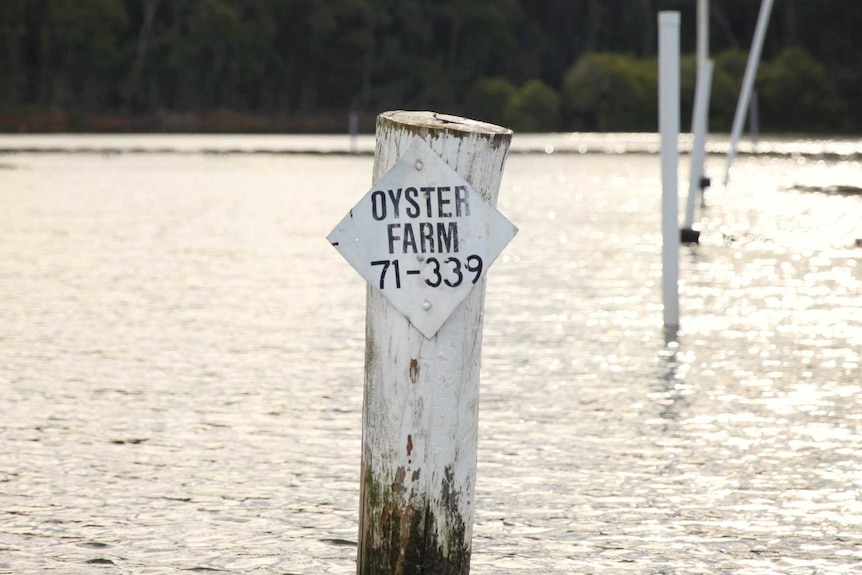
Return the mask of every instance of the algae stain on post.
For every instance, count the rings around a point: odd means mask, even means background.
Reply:
[[[412,574],[467,575],[470,563],[478,436],[478,393],[485,283],[485,275],[479,273],[473,287],[431,338],[419,331],[370,281],[367,288],[366,347],[359,533],[357,572],[361,575]],[[436,113],[394,111],[379,115],[373,181],[377,181],[398,162],[416,135],[420,137],[489,204],[495,206],[512,132],[506,128]]]

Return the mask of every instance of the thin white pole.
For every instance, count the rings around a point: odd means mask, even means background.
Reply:
[[[738,143],[748,109],[762,49],[764,39],[774,0],[763,0],[761,5],[752,45],[749,55],[733,123],[731,138],[731,147],[728,153],[724,182],[727,186],[731,166],[736,154]]]
[[[359,128],[359,116],[357,111],[351,109],[349,113],[348,122],[348,127],[350,139],[350,153],[357,153],[357,139]]]
[[[698,193],[704,173],[706,125],[708,118],[708,109],[709,105],[713,64],[712,60],[707,60],[698,71],[697,76],[693,117],[693,124],[694,140],[690,159],[689,192],[687,200],[685,221],[684,228],[688,230],[692,229],[695,205],[695,199]]]
[[[678,142],[680,119],[680,13],[675,11],[664,11],[659,13],[659,121],[661,145],[662,215],[662,275],[663,317],[665,326],[679,326],[679,311],[678,292],[680,236],[678,217]]]
[[[698,26],[697,27],[697,66],[698,74],[709,57],[709,13],[708,0],[698,0],[697,13]]]
[[[709,5],[709,0],[699,0],[697,13],[698,19],[698,34],[697,38],[698,46],[697,63],[698,83],[700,80],[700,75],[709,58],[709,24],[710,20]],[[697,173],[701,176],[698,182],[700,190],[701,208],[705,207],[704,183],[708,184],[709,179],[706,179],[705,158],[705,150],[706,142],[709,132],[709,111],[711,76],[706,89],[707,94],[706,98],[705,115],[703,119],[702,127],[704,136],[700,149],[704,153],[697,166]]]
[[[753,146],[756,152],[759,135],[759,119],[758,98],[758,94],[755,89],[752,93],[748,111],[748,119],[749,133],[752,139]]]

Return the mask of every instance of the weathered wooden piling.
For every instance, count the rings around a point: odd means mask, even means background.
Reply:
[[[469,573],[477,464],[479,379],[485,287],[485,276],[477,260],[463,261],[475,285],[431,337],[417,329],[381,290],[385,280],[370,282],[367,290],[366,343],[359,528],[357,572],[361,575],[459,575]],[[437,113],[393,111],[378,116],[373,182],[377,181],[394,166],[417,135],[491,205],[495,206],[512,132],[506,128]],[[389,269],[406,280],[404,260],[399,267]],[[423,271],[431,285],[441,283]],[[459,281],[457,275],[449,275],[451,285]],[[454,272],[455,263],[449,263],[446,272]],[[416,170],[422,170],[421,161],[416,160]]]

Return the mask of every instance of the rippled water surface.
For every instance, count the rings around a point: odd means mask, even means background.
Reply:
[[[773,574],[852,573],[862,571],[862,251],[862,196],[809,191],[862,185],[862,163],[789,155],[740,157],[729,185],[708,190],[701,245],[681,248],[681,328],[675,335],[662,329],[659,158],[649,154],[541,154],[514,154],[508,161],[499,207],[522,230],[490,270],[485,325],[473,574]],[[355,570],[360,449],[365,290],[361,279],[323,238],[371,184],[370,156],[149,154],[23,154],[0,157],[0,573],[142,573],[209,572],[293,574],[350,573]],[[712,155],[708,169],[718,182],[724,158]]]

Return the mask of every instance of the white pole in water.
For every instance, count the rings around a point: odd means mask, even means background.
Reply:
[[[706,125],[708,120],[708,113],[713,67],[713,62],[709,59],[698,71],[695,95],[695,99],[692,123],[694,138],[690,161],[689,188],[683,232],[683,240],[688,239],[696,244],[698,235],[693,229],[695,200],[704,178]]]
[[[435,262],[436,267],[428,265],[428,282],[445,291],[472,278],[474,286],[433,336],[422,333],[372,284],[367,288],[365,388],[364,392],[358,557],[358,575],[389,575],[419,573],[466,575],[469,571],[477,463],[479,378],[485,291],[485,279],[479,258],[468,253],[466,234],[474,226],[479,236],[488,239],[494,232],[494,226],[479,220],[479,205],[464,204],[463,231],[453,257],[414,255],[393,261],[386,282],[401,281],[404,289],[412,272],[408,262]],[[378,115],[373,181],[377,182],[410,151],[410,146],[417,136],[492,206],[496,203],[512,132],[506,128],[433,112],[393,111]],[[405,198],[397,187],[377,193],[379,198],[400,198],[401,218],[390,225],[390,245],[394,233],[391,226],[407,226],[404,221],[420,213],[427,201],[411,194],[410,182],[402,183]],[[423,187],[430,211],[434,200],[433,218],[462,210],[458,189]],[[415,160],[414,187],[433,169],[430,161]],[[399,203],[392,203],[387,216],[398,217]],[[387,211],[380,202],[375,219],[383,218]],[[406,229],[399,227],[399,236],[407,246]],[[423,308],[431,313],[438,307],[426,301]],[[466,265],[455,261],[466,257]]]
[[[731,138],[731,147],[728,153],[724,181],[724,185],[728,183],[731,166],[736,154],[738,143],[748,109],[762,49],[764,39],[774,0],[763,0],[761,5],[752,45],[749,55],[733,123]]]
[[[357,153],[357,139],[359,128],[359,116],[356,110],[351,109],[348,118],[348,128],[350,139],[350,153]]]
[[[709,60],[709,25],[710,21],[709,0],[698,0],[698,45],[697,64],[698,82],[702,70]],[[710,185],[710,180],[706,175],[705,162],[705,148],[709,130],[709,107],[711,88],[711,75],[708,82],[705,110],[705,114],[702,126],[704,137],[701,147],[704,151],[704,155],[699,164],[697,172],[700,176],[698,183],[700,194],[700,203],[702,208],[706,206],[705,199],[705,188]]]
[[[680,237],[678,217],[678,143],[680,119],[680,14],[675,11],[664,11],[659,13],[659,119],[661,146],[662,211],[662,272],[663,316],[665,326],[679,326],[678,286]]]
[[[697,11],[697,70],[699,75],[702,68],[706,63],[709,58],[709,11],[708,0],[698,0]]]
[[[752,94],[749,106],[748,117],[749,133],[752,139],[753,148],[756,151],[759,135],[759,119],[758,98],[758,94],[755,89]]]

